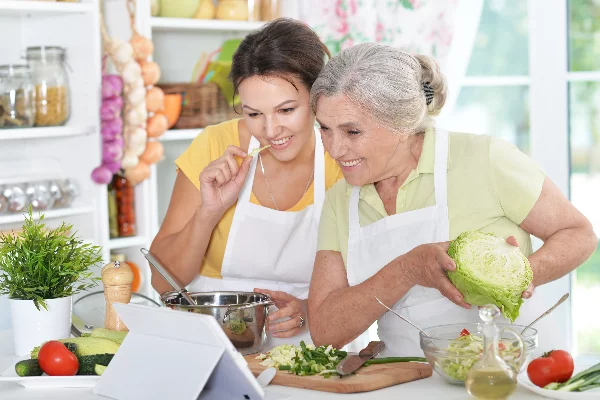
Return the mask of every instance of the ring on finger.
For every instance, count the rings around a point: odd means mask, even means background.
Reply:
[[[299,322],[298,328],[302,328],[305,324],[305,319],[300,315],[298,315],[299,320],[300,318],[300,324]]]

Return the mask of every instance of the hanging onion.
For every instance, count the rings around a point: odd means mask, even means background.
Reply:
[[[149,141],[146,143],[146,147],[143,153],[140,157],[140,161],[144,161],[148,164],[155,164],[160,161],[161,161],[164,155],[164,148],[161,142],[155,141]]]

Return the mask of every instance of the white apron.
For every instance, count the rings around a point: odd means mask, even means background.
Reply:
[[[199,276],[190,284],[189,290],[198,292],[217,291],[252,291],[257,288],[286,292],[300,299],[307,299],[317,246],[318,225],[325,196],[325,183],[324,150],[319,131],[315,129],[314,204],[299,212],[278,211],[251,203],[250,200],[258,157],[253,157],[246,181],[239,195],[226,247],[221,272],[223,279],[217,279]],[[263,351],[267,351],[275,346],[283,344],[299,344],[302,339],[307,343],[312,343],[307,323],[301,334],[290,338],[280,339],[268,335]],[[261,146],[257,139],[252,137],[249,144],[248,153],[253,149]]]
[[[365,281],[394,259],[422,244],[444,242],[449,240],[449,225],[447,199],[447,177],[448,131],[436,129],[434,176],[435,205],[425,208],[389,216],[365,227],[360,227],[358,209],[360,187],[353,187],[349,205],[349,235],[347,265],[348,283],[353,286]],[[478,307],[472,307],[470,311],[456,305],[441,294],[438,290],[417,285],[412,288],[392,307],[395,311],[409,319],[422,329],[437,325],[474,322],[479,322]],[[383,356],[417,356],[422,355],[419,342],[419,331],[388,311],[378,321],[378,336],[386,345]],[[535,297],[525,302],[521,309],[521,317],[515,322],[527,324],[544,311],[542,306],[534,307]],[[366,332],[347,346],[350,351],[357,351],[368,344],[370,334]]]

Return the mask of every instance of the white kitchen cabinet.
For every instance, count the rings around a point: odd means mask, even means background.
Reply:
[[[28,46],[58,46],[66,48],[71,99],[71,117],[63,127],[36,127],[24,129],[0,129],[0,186],[11,177],[32,181],[44,174],[44,160],[51,160],[56,173],[64,177],[75,179],[80,187],[80,195],[69,208],[44,211],[46,224],[53,227],[65,221],[73,224],[80,237],[98,244],[106,245],[107,225],[102,223],[101,216],[106,214],[106,187],[95,185],[90,178],[91,171],[99,164],[101,155],[99,128],[99,116],[101,73],[101,60],[98,0],[84,0],[80,3],[70,3],[31,1],[0,1],[0,35],[3,39],[0,55],[0,64],[25,64],[24,55]],[[21,227],[25,217],[21,214],[0,214],[0,230],[9,230]],[[0,315],[8,316],[8,301],[0,299]],[[8,318],[0,318],[0,328],[8,324]]]
[[[138,249],[150,245],[164,217],[176,175],[174,160],[184,151],[201,129],[177,130],[167,131],[160,139],[165,147],[165,160],[152,167],[151,178],[135,187],[137,233],[134,237],[109,239],[107,185],[96,185],[91,179],[91,172],[101,162],[101,145],[99,110],[100,105],[101,69],[100,0],[83,0],[79,3],[19,0],[0,0],[0,34],[4,38],[0,58],[0,65],[26,63],[22,57],[27,46],[58,46],[66,48],[71,98],[71,117],[64,126],[20,129],[0,129],[0,177],[24,174],[19,165],[51,158],[66,177],[75,179],[79,183],[81,193],[74,205],[67,209],[45,211],[46,224],[53,227],[64,221],[74,224],[79,236],[103,247],[105,261],[109,262],[110,252],[123,253],[140,267],[143,276],[140,293],[158,299],[150,284],[150,268]],[[201,53],[213,51],[226,39],[242,37],[250,31],[262,26],[264,22],[249,22],[163,18],[151,17],[149,0],[137,0],[136,28],[139,33],[153,40],[155,48],[153,58],[161,67],[161,83],[185,82],[190,80],[193,68]],[[125,0],[103,0],[102,8],[110,37],[129,40],[131,33]],[[24,217],[20,214],[1,214],[0,219],[0,230],[9,230],[21,227]],[[284,1],[283,15],[294,16],[296,6],[294,1]],[[0,315],[8,315],[6,298],[0,300]],[[7,327],[8,319],[0,319],[0,329]]]

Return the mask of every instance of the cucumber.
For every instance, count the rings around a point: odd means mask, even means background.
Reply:
[[[121,345],[128,332],[126,331],[121,331],[111,330],[103,328],[96,328],[91,331],[90,336],[100,338],[111,340]]]
[[[96,374],[97,375],[101,376],[104,372],[106,370],[107,366],[96,364],[94,369]]]
[[[79,365],[79,369],[76,375],[96,375],[95,369],[97,365],[108,366],[114,355],[115,354],[95,354],[97,355],[78,356]]]
[[[22,377],[29,376],[41,376],[43,373],[42,369],[39,366],[37,359],[28,359],[20,361],[15,364],[15,370],[17,374]]]

